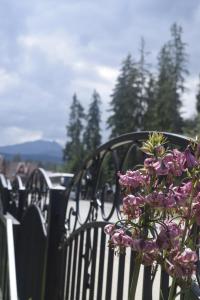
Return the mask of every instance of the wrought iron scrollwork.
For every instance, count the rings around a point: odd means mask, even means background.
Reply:
[[[33,204],[35,204],[40,210],[44,218],[45,222],[47,222],[48,215],[47,213],[49,204],[50,196],[50,190],[52,189],[52,185],[50,180],[49,178],[43,169],[39,168],[40,169],[35,169],[31,175],[30,176],[26,184],[26,197],[25,208]]]
[[[72,232],[80,226],[86,223],[99,220],[110,221],[121,217],[120,207],[122,202],[121,194],[118,182],[117,172],[132,169],[143,161],[144,156],[139,149],[142,142],[148,138],[149,132],[137,132],[123,135],[118,138],[112,140],[98,148],[94,154],[89,159],[85,161],[80,171],[76,173],[70,185],[67,190],[66,198],[66,224],[68,232]],[[185,148],[190,139],[179,135],[174,134],[164,133],[170,144],[176,145],[180,148]]]
[[[18,175],[16,175],[10,184],[10,202],[9,209],[10,213],[18,219],[19,218],[20,218],[22,212],[20,212],[20,209],[24,210],[23,209],[23,207],[21,205],[21,192],[23,192],[25,191],[25,187],[22,181],[22,178]]]
[[[21,175],[16,175],[12,180],[9,186],[8,184],[9,192],[9,212],[19,220],[21,220],[22,216],[29,206],[34,204],[40,209],[46,224],[47,220],[47,213],[50,197],[50,190],[52,189],[52,185],[50,180],[46,173],[43,169],[39,168],[34,170],[26,180],[24,183],[23,179],[19,176]]]

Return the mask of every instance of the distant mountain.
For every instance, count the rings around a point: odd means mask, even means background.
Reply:
[[[35,161],[48,162],[57,163],[61,163],[62,161],[62,148],[58,143],[49,141],[41,140],[36,140],[38,141],[27,142],[19,144],[12,145],[6,146],[1,146],[0,149],[0,154],[4,156],[6,158],[4,159],[12,160],[16,155],[20,155],[21,159],[26,160]]]

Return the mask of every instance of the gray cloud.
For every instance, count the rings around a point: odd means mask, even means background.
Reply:
[[[132,1],[110,0],[94,1],[90,0],[80,1],[32,0],[28,1],[0,0],[1,4],[0,19],[0,117],[1,139],[0,144],[9,144],[23,141],[29,139],[44,138],[65,141],[65,126],[68,120],[69,109],[73,93],[77,92],[79,98],[87,109],[93,89],[97,89],[102,97],[103,122],[106,120],[110,94],[114,86],[121,60],[130,52],[137,58],[140,38],[144,37],[150,54],[148,59],[155,67],[158,52],[163,43],[170,37],[169,30],[171,24],[176,21],[184,28],[184,39],[188,44],[188,51],[190,55],[190,76],[187,83],[190,90],[184,99],[184,116],[194,112],[194,91],[200,67],[197,62],[200,51],[200,46],[198,42],[200,34],[198,29],[200,25],[200,3],[196,0],[188,1],[184,0],[170,1],[154,0],[150,1],[138,0]],[[189,105],[192,100],[193,106]]]

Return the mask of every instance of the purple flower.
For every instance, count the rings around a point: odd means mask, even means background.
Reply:
[[[155,162],[153,165],[155,171],[157,175],[167,175],[169,172],[169,168],[164,164],[163,160],[158,160],[160,161]]]
[[[124,207],[123,205],[123,212],[126,216],[127,214],[128,219],[136,219],[141,215],[142,211],[139,207],[135,206],[129,207]]]
[[[181,186],[171,187],[173,188],[171,188],[175,198],[176,203],[180,206],[181,205],[185,205],[185,203],[187,199],[190,195],[192,190],[192,182],[190,181],[186,183],[185,183]]]
[[[132,237],[131,237],[127,235],[123,235],[122,238],[122,245],[126,247],[132,247],[133,241]]]
[[[129,195],[127,195],[123,200],[123,205],[126,206],[138,206],[144,204],[144,199],[143,197],[135,196],[131,194]]]
[[[122,237],[123,237],[125,233],[124,230],[120,229],[116,229],[118,230],[115,230],[113,234],[112,233],[111,242],[115,245],[122,245]]]
[[[195,203],[194,203],[192,211],[196,222],[198,226],[199,224],[200,226],[200,194],[199,192],[195,200]]]
[[[133,219],[138,218],[141,214],[141,210],[139,206],[144,204],[144,198],[142,197],[131,195],[127,195],[123,200],[123,213],[128,216],[128,219],[133,218]]]
[[[160,192],[155,191],[150,194],[148,194],[145,198],[146,203],[147,203],[152,206],[155,207],[163,207],[163,206],[165,199],[165,195],[161,192]]]
[[[158,246],[156,242],[156,240],[146,240],[144,243],[143,251],[147,253],[153,253],[158,250]]]
[[[161,228],[159,235],[158,233],[157,241],[157,245],[158,245],[160,249],[170,249],[171,247],[176,248],[179,246],[179,239],[182,232],[182,230],[180,227],[180,226],[173,222],[169,222],[164,225],[166,226],[162,225]]]
[[[146,203],[147,203],[153,207],[160,208],[171,208],[176,206],[176,200],[175,193],[172,191],[167,192],[169,193],[163,193],[162,191],[156,192],[158,191],[155,191],[150,194],[148,194],[145,198]]]
[[[167,153],[163,159],[163,162],[168,170],[170,171],[168,172],[175,176],[181,176],[183,172],[185,169],[185,155],[176,149],[175,149],[171,152],[173,153]]]
[[[147,265],[152,265],[155,260],[157,259],[159,251],[159,249],[155,240],[147,240],[143,242],[143,248],[142,250],[143,254],[142,261],[144,265],[149,266]]]
[[[162,154],[166,151],[165,150],[164,146],[160,145],[159,145],[154,148],[154,149],[156,153],[157,157],[158,156],[164,155]]]
[[[183,174],[181,173],[185,171],[185,154],[181,152],[176,149],[173,149],[172,154],[173,152],[175,166],[174,171],[174,175],[176,176],[180,176]]]
[[[139,252],[143,251],[144,247],[145,244],[143,239],[139,238],[140,239],[133,239],[133,243],[132,246],[133,250]]]
[[[104,229],[105,234],[111,235],[111,233],[112,235],[115,229],[115,224],[109,224],[105,226]]]
[[[156,160],[155,158],[146,158],[144,161],[144,166],[148,172],[149,174],[153,174],[155,171],[153,164],[157,161]]]
[[[190,263],[195,262],[198,260],[198,257],[195,251],[193,251],[189,248],[186,248],[183,252],[175,257],[175,258],[173,259],[181,264],[186,264]]]
[[[135,171],[130,171],[129,169],[124,175],[119,172],[118,171],[119,181],[120,185],[127,187],[131,187],[136,188],[146,183],[145,182],[146,177],[141,174],[139,170]]]
[[[181,188],[180,189],[182,193],[186,196],[190,196],[189,195],[192,191],[193,185],[192,187],[192,183],[193,182],[189,181],[185,183],[181,186]]]
[[[198,162],[195,157],[190,151],[188,148],[184,151],[184,152],[186,160],[186,167],[191,168],[192,168],[198,165]]]
[[[125,234],[124,230],[122,229],[117,229],[112,235],[111,239],[111,243],[115,246],[128,247],[132,247],[133,241],[132,237],[128,236],[130,235]]]
[[[133,171],[129,170],[125,174],[118,173],[120,186],[126,187],[122,191],[124,195],[122,207],[124,218],[120,221],[122,225],[121,229],[111,224],[105,226],[104,232],[110,235],[110,246],[116,249],[118,254],[121,249],[123,253],[126,247],[130,247],[134,251],[138,253],[144,265],[151,265],[155,263],[161,264],[170,275],[179,279],[185,280],[189,282],[192,276],[196,271],[196,265],[197,257],[196,252],[192,250],[197,248],[196,242],[198,237],[190,238],[194,221],[200,226],[200,198],[199,163],[197,157],[191,152],[189,146],[183,153],[177,149],[169,150],[164,148],[163,143],[160,143],[155,139],[152,144],[147,143],[143,146],[145,154],[149,153],[149,157],[145,159],[143,167]],[[154,149],[154,151],[146,151],[147,147]],[[198,153],[200,153],[200,145],[198,145]],[[187,248],[188,244],[193,248]],[[187,168],[194,168],[191,171]],[[127,233],[131,232],[131,236]]]
[[[175,193],[174,193],[170,191],[166,194],[166,195],[163,202],[163,207],[167,208],[168,210],[168,208],[172,208],[176,206],[176,197]]]
[[[171,153],[167,153],[162,159],[160,159],[156,162],[152,163],[152,165],[157,175],[168,175],[169,173],[175,176],[181,176],[183,172],[185,169],[185,164],[186,158],[185,160],[185,155],[176,149],[174,149]],[[149,163],[151,168],[150,160],[148,163],[148,160],[146,164]]]
[[[146,253],[144,253],[142,257],[142,263],[146,266],[151,266],[155,260],[156,256],[155,258],[153,255]]]
[[[196,252],[191,250],[190,248],[186,248],[182,253],[179,251],[177,253],[170,256],[168,261],[167,262],[167,270],[170,275],[175,277],[178,278],[186,279],[186,280],[191,278],[192,275],[195,274],[196,270],[196,266],[195,264],[198,259]]]

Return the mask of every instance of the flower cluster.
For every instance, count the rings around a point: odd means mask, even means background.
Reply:
[[[187,280],[189,277],[190,279],[195,272],[196,270],[195,262],[196,263],[198,258],[196,253],[189,248],[185,248],[185,249],[181,254],[181,252],[173,253],[171,254],[169,259],[166,263],[168,272],[171,276],[173,276],[177,278],[184,278]]]
[[[124,173],[118,171],[119,183],[122,187],[123,195],[122,213],[124,217],[116,224],[108,224],[105,228],[105,233],[110,235],[109,245],[118,252],[124,251],[128,247],[135,251],[143,265],[149,265],[160,264],[170,275],[178,280],[180,284],[184,282],[189,283],[196,271],[198,236],[197,231],[200,224],[200,146],[196,143],[192,143],[182,152],[177,149],[170,149],[166,147],[166,141],[162,134],[154,133],[149,138],[143,145],[141,149],[146,155],[143,166],[136,170],[129,170]]]

